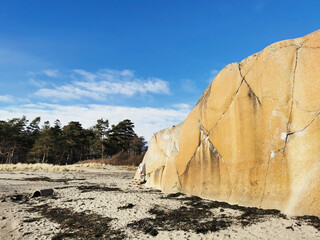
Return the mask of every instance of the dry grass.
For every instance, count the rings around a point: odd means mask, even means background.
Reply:
[[[81,161],[75,164],[71,165],[57,165],[41,163],[29,164],[24,163],[12,164],[0,164],[0,171],[32,171],[55,172],[78,171],[80,171],[87,169],[101,169],[113,167],[117,166],[118,169],[123,170],[131,171],[136,170],[136,166],[138,166],[142,161],[144,154],[139,155],[135,155],[130,153],[121,152],[108,159],[96,159]]]
[[[137,166],[142,162],[144,155],[144,153],[140,155],[135,155],[131,153],[124,152],[120,152],[108,159],[94,159],[81,161],[75,164],[84,164],[93,163],[104,164],[122,166]]]
[[[0,164],[0,171],[36,171],[51,172],[55,172],[76,171],[80,171],[84,169],[102,169],[106,167],[106,165],[104,164],[95,163],[91,163],[72,165],[62,165],[42,164],[39,163],[35,164],[31,164],[19,163],[17,164]]]

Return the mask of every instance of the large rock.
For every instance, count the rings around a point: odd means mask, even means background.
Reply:
[[[320,215],[320,116],[320,46],[320,30],[301,38],[278,42],[251,56],[239,63],[230,64],[223,69],[205,91],[197,104],[183,123],[161,131],[152,137],[148,150],[143,161],[146,165],[147,185],[169,192],[181,192],[206,198],[249,206],[279,209],[288,214],[299,215]]]

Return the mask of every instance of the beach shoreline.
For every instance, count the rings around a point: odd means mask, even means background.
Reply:
[[[52,171],[0,171],[0,217],[0,239],[144,239],[304,239],[320,239],[319,225],[317,223],[318,218],[301,218],[287,216],[276,210],[266,210],[238,206],[199,198],[178,193],[169,194],[137,184],[133,180],[136,168],[129,168],[113,166],[103,166],[89,169],[79,167],[75,172],[70,170]],[[45,189],[53,189],[53,195],[31,197],[36,192]]]

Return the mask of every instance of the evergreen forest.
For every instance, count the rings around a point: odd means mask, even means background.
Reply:
[[[115,125],[109,126],[109,120],[98,119],[96,124],[88,129],[83,128],[80,122],[72,121],[62,127],[60,121],[56,120],[52,126],[47,120],[41,127],[40,124],[41,120],[39,116],[30,122],[24,116],[21,118],[15,118],[5,121],[0,121],[0,163],[47,163],[63,165],[70,164],[89,159],[107,159],[119,153],[127,153],[131,155],[143,155],[147,148],[145,139],[134,132],[134,124],[129,118],[122,121]]]

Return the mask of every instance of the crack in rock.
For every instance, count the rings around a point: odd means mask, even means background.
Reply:
[[[245,78],[246,77],[242,75],[241,69],[241,65],[239,64],[238,63],[239,71],[240,75],[242,79],[242,81],[244,81],[248,87],[250,92],[254,95],[255,99],[257,99],[260,106],[261,106],[261,102],[257,95],[255,94],[251,87],[248,83]]]
[[[291,121],[292,121],[293,104],[294,100],[294,95],[295,77],[296,71],[298,63],[298,56],[299,50],[308,39],[301,44],[301,45],[296,48],[295,63],[292,81],[291,101],[290,111],[288,120],[286,128],[286,131],[285,144],[283,148],[277,150],[277,152],[281,151],[282,149],[282,161],[284,158],[286,149],[289,137],[292,133],[289,133]],[[265,183],[263,188],[263,192],[260,203],[260,208],[262,204],[264,198],[267,181],[268,176],[269,172],[269,168],[270,164],[271,156],[269,156],[267,169],[266,172],[265,179]]]
[[[177,171],[179,181],[181,181],[180,178],[182,176],[183,176],[188,169],[191,163],[191,161],[195,159],[195,156],[201,145],[204,141],[208,141],[209,146],[210,150],[214,153],[215,157],[219,160],[220,157],[221,159],[221,160],[224,164],[226,168],[228,174],[230,187],[231,187],[230,193],[228,198],[230,198],[232,192],[233,186],[231,180],[231,175],[227,164],[224,160],[222,155],[221,155],[217,149],[210,140],[209,138],[209,134],[205,136],[203,140],[201,140],[196,150],[193,155],[188,162],[188,163],[185,169],[181,175],[179,175]]]
[[[291,135],[297,133],[303,132],[305,130],[319,117],[320,113],[320,111],[310,122],[310,123],[306,125],[303,129],[288,133],[287,135]]]

